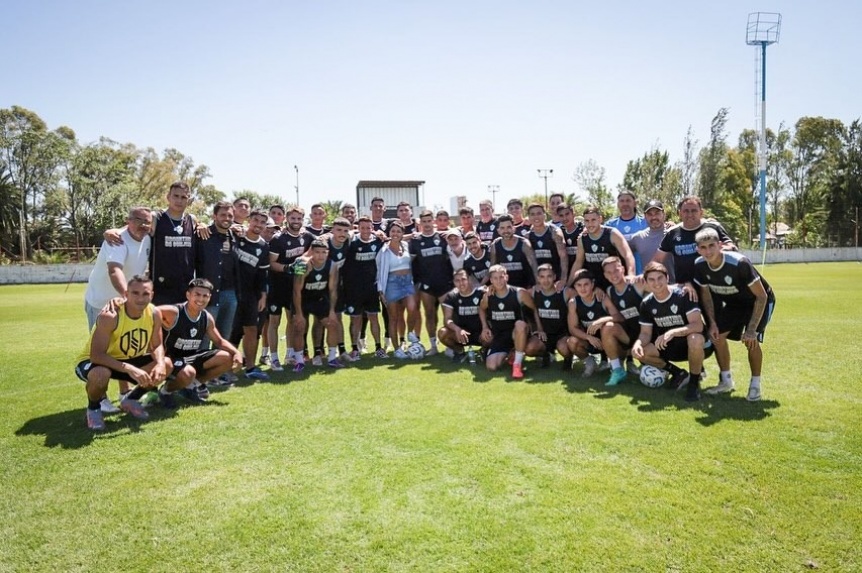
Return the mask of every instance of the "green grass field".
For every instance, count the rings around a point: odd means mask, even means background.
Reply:
[[[338,373],[310,367],[300,378],[286,371],[265,382],[214,393],[209,405],[170,412],[156,408],[143,424],[124,416],[108,416],[108,431],[95,437],[84,425],[85,395],[71,368],[86,336],[82,285],[0,287],[0,539],[0,571],[327,571],[342,572],[411,571],[862,571],[862,368],[858,357],[862,332],[862,265],[846,264],[776,265],[763,270],[778,295],[778,305],[765,343],[764,400],[756,404],[744,401],[748,375],[743,346],[733,344],[736,393],[689,405],[666,389],[649,390],[633,380],[607,392],[604,372],[586,381],[576,373],[539,369],[528,362],[527,381],[515,383],[477,369],[454,368],[443,356],[412,364],[366,359]],[[712,359],[707,365],[711,386],[718,376]]]

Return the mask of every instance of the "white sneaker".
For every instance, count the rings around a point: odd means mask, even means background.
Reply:
[[[761,400],[762,395],[761,394],[761,389],[759,385],[750,385],[746,399],[747,401],[751,402],[755,402]]]
[[[393,356],[398,359],[402,359],[403,360],[408,358],[408,357],[407,353],[401,348],[399,348],[394,351]]]
[[[714,395],[733,392],[735,389],[735,383],[731,380],[726,381],[722,381],[716,386],[705,389],[705,393],[710,395]]]
[[[100,402],[100,409],[102,413],[108,414],[112,414],[119,413],[121,410],[116,406],[112,402],[109,398],[105,397]]]
[[[454,352],[451,348],[447,348],[444,352],[444,356],[445,356],[450,359],[454,357]]]
[[[384,340],[382,347],[384,351],[388,352],[389,349],[394,347],[393,346],[392,341],[390,337],[386,337]]]
[[[415,333],[411,331],[411,332],[408,333],[407,338],[409,343],[411,344],[420,342],[419,338],[416,333]]]
[[[270,371],[280,372],[284,370],[284,369],[279,360],[278,357],[273,355],[270,359]]]
[[[367,350],[367,346],[366,339],[362,338],[358,340],[358,349],[360,353],[365,353]]]
[[[634,361],[629,361],[627,364],[627,371],[629,375],[635,376],[639,376],[640,374],[640,369]]]
[[[583,370],[583,377],[587,378],[591,376],[595,373],[597,366],[596,359],[592,356],[588,356],[583,362],[584,367]]]
[[[601,372],[605,371],[610,369],[610,365],[608,361],[607,360],[603,360],[599,363],[598,367],[598,371]]]
[[[432,346],[425,354],[427,356],[434,356],[438,354],[439,352],[438,348],[436,346]]]
[[[318,355],[315,355],[312,360],[312,365],[318,367],[323,365],[323,361],[322,356]]]

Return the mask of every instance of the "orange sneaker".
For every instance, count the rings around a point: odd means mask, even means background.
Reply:
[[[524,376],[521,364],[512,364],[512,378],[518,380],[523,379]]]

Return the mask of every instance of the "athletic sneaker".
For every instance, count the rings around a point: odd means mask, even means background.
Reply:
[[[388,351],[388,349],[393,347],[391,337],[385,337],[384,342],[382,347],[384,351]]]
[[[512,365],[512,379],[519,380],[524,378],[523,370],[522,369],[522,365],[516,363]]]
[[[467,352],[455,353],[453,352],[451,359],[454,363],[458,364],[463,363],[467,361]]]
[[[101,410],[92,410],[88,408],[86,411],[86,421],[88,429],[95,431],[103,431],[105,427],[104,419]]]
[[[277,356],[273,356],[270,361],[270,369],[271,371],[280,372],[284,370]]]
[[[605,386],[615,386],[624,381],[627,375],[627,373],[625,369],[621,367],[612,369],[611,375]]]
[[[583,362],[583,372],[582,376],[585,378],[591,377],[595,373],[597,366],[596,359],[592,356],[588,356]]]
[[[705,390],[706,393],[710,395],[714,395],[733,392],[735,388],[734,382],[731,380],[726,381],[722,381],[716,386],[711,387]]]
[[[163,408],[172,410],[178,408],[173,394],[169,394],[159,393],[160,403]]]
[[[348,359],[348,361],[353,362],[357,362],[361,360],[361,354],[359,350],[353,350],[347,355]]]
[[[110,399],[107,396],[100,401],[100,411],[105,414],[115,414],[120,412],[121,410],[114,405]]]
[[[670,389],[678,391],[684,389],[688,385],[690,378],[689,374],[687,371],[680,369],[677,374],[671,374],[670,378],[668,379],[667,386]]]
[[[605,371],[610,369],[610,365],[608,361],[604,358],[598,365],[598,371],[600,372]]]
[[[387,358],[387,354],[386,350],[382,347],[375,351],[375,357],[379,359],[383,359]]]
[[[353,362],[349,353],[345,351],[338,356],[338,358],[342,363],[346,363]]]
[[[269,364],[270,362],[270,358],[269,354],[262,354],[260,357],[258,364],[263,365]]]
[[[438,348],[436,346],[432,346],[425,354],[425,356],[434,356],[438,354],[439,352]]]
[[[145,410],[143,405],[137,400],[126,398],[120,402],[120,409],[137,419],[146,420],[149,416]]]
[[[365,338],[361,338],[358,342],[358,349],[360,354],[366,352],[367,350],[367,343]]]
[[[187,387],[178,391],[179,395],[189,402],[193,404],[203,404],[205,401],[201,400],[195,388],[191,387]]]
[[[206,384],[202,383],[197,387],[197,393],[200,399],[204,401],[208,400],[210,396],[210,391]]]
[[[245,370],[245,378],[253,380],[261,381],[265,381],[270,379],[269,375],[268,375],[257,367],[253,367]]]
[[[636,376],[640,376],[640,369],[637,365],[634,360],[628,360],[627,363],[627,371],[629,375]]]
[[[454,350],[450,348],[446,348],[446,350],[444,352],[444,356],[449,357],[447,358],[452,358],[456,355],[455,354]]]
[[[551,357],[550,353],[546,353],[541,357],[541,361],[540,368],[545,369],[549,367],[551,361]]]
[[[402,349],[404,348],[398,348],[394,351],[393,356],[394,358],[401,359],[403,360],[408,358],[408,357],[407,353]]]
[[[293,372],[296,373],[301,373],[304,371],[305,367],[305,363],[303,362],[298,362],[294,365]]]
[[[283,365],[286,367],[290,367],[295,365],[297,362],[296,363],[296,358],[292,355],[286,355],[285,358]]]
[[[759,385],[750,385],[746,399],[747,401],[752,402],[760,401],[762,397],[761,393],[761,389]]]
[[[318,355],[315,355],[312,360],[312,365],[318,367],[323,365],[323,361],[322,356]]]
[[[419,338],[416,333],[412,332],[408,332],[407,339],[408,337],[408,342],[412,344],[414,343],[418,343],[420,342]]]
[[[345,366],[338,358],[327,361],[327,365],[330,367],[336,369],[344,368]]]

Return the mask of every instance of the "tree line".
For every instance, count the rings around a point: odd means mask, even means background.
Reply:
[[[170,182],[181,179],[190,185],[194,199],[190,211],[204,216],[212,205],[227,195],[208,182],[211,169],[172,147],[159,152],[103,137],[93,143],[81,144],[71,128],[63,126],[51,130],[37,113],[19,106],[0,110],[0,262],[30,260],[48,252],[79,255],[101,244],[103,229],[122,225],[128,208],[136,204],[161,205]],[[794,230],[787,238],[788,246],[845,246],[855,244],[859,209],[862,204],[862,125],[858,119],[847,125],[837,119],[801,117],[791,129],[782,123],[777,131],[767,130],[768,224],[773,234],[781,221]],[[721,108],[712,120],[709,138],[701,147],[690,126],[683,140],[683,156],[673,163],[668,152],[656,147],[627,163],[625,174],[617,189],[632,189],[641,199],[658,198],[670,207],[690,193],[700,196],[711,215],[719,219],[738,243],[748,246],[759,237],[757,132],[744,129],[734,147],[729,144],[727,129],[728,109]],[[591,159],[578,165],[572,177],[584,196],[570,194],[572,204],[596,203],[610,215],[614,210],[614,195],[601,166]],[[283,201],[278,197],[245,190],[235,193],[249,197],[255,205],[264,206]]]

